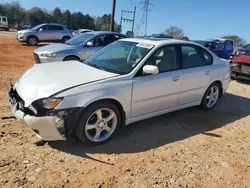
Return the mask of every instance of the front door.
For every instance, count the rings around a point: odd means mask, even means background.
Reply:
[[[48,25],[44,25],[38,29],[38,31],[37,36],[40,41],[46,41],[50,40],[50,31],[48,29]]]
[[[179,60],[175,46],[164,46],[156,51],[147,61],[146,64],[151,65],[156,65],[159,69],[159,73],[155,75],[146,75],[140,74],[133,79],[133,86],[132,107],[131,116],[132,118],[138,116],[147,114],[167,109],[175,106],[178,104],[179,96],[181,89],[181,85],[182,77],[180,67]]]
[[[109,39],[108,35],[100,35],[96,37],[90,41],[88,42],[92,42],[93,46],[86,46],[86,53],[85,51],[84,55],[83,59],[86,59],[97,51],[104,47],[105,46],[109,44]]]
[[[182,81],[182,89],[179,102],[180,105],[188,104],[200,101],[209,83],[210,83],[212,70],[212,57],[208,52],[201,48],[197,46],[189,45],[182,45],[181,48],[182,70],[181,74],[183,78]]]

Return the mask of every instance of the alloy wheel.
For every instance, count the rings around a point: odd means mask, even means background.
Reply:
[[[86,122],[85,129],[86,137],[87,135],[88,139],[94,142],[102,142],[108,139],[112,134],[115,130],[117,126],[118,120],[116,113],[111,109],[107,108],[102,108],[95,111],[95,112],[91,114]]]
[[[209,109],[213,107],[214,107],[215,103],[216,104],[219,97],[219,90],[218,86],[215,85],[211,87],[207,93],[206,100],[206,105],[208,109],[209,107]]]

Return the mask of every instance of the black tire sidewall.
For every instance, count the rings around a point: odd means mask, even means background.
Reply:
[[[28,38],[27,36],[27,44],[30,46],[36,46],[38,42],[37,38],[33,36],[29,36]],[[29,40],[32,38],[36,40],[36,44],[30,44]]]
[[[205,93],[202,99],[201,104],[200,106],[205,110],[210,110],[214,108],[219,102],[221,98],[221,86],[217,83],[212,83],[208,88]],[[219,90],[219,96],[214,106],[210,108],[207,107],[206,102],[206,98],[208,93],[213,86],[217,86]]]
[[[121,114],[118,109],[117,106],[109,102],[102,102],[98,104],[97,103],[92,105],[91,105],[84,110],[76,125],[75,129],[75,133],[79,140],[83,143],[88,145],[92,145],[104,143],[108,141],[114,136],[121,124]],[[112,110],[116,113],[117,119],[117,124],[116,128],[112,134],[109,138],[102,142],[94,142],[90,140],[89,139],[86,135],[85,130],[86,123],[90,115],[100,108],[108,108]]]

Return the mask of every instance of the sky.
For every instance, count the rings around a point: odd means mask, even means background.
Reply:
[[[170,26],[176,26],[182,28],[185,34],[192,40],[216,38],[226,35],[238,35],[250,43],[250,16],[249,12],[250,6],[250,0],[173,0],[149,0],[152,4],[150,7],[150,11],[148,15],[148,34],[160,33]],[[84,14],[88,14],[92,16],[100,16],[111,13],[112,5],[112,0],[33,0],[19,0],[20,3],[25,9],[29,9],[35,6],[47,9],[47,10],[51,11],[56,7],[60,7],[62,11],[68,9],[72,12],[76,12],[80,11]],[[116,5],[115,20],[120,24],[121,10],[128,10],[133,11],[135,5],[137,9],[135,25],[135,33],[139,32],[139,34],[145,30],[141,26],[139,30],[142,14],[143,0],[116,0]],[[127,31],[131,26],[127,23],[123,23],[123,31]],[[0,0],[0,3],[11,2],[7,0]],[[131,18],[131,14],[124,14],[129,18]]]

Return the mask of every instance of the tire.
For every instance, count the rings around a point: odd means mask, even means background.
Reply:
[[[70,37],[66,36],[62,38],[62,43],[66,43],[67,41],[68,39],[69,41]]]
[[[121,117],[122,117],[116,105],[113,104],[107,101],[104,102],[96,103],[86,108],[83,113],[76,125],[75,132],[76,135],[81,142],[88,145],[91,145],[99,143],[103,143],[111,139],[116,132],[118,128],[121,124]],[[107,119],[110,115],[111,120],[105,120],[106,117]]]
[[[221,97],[221,89],[222,89],[220,85],[218,83],[214,83],[209,86],[209,87],[206,91],[202,99],[201,104],[202,105],[200,105],[202,109],[208,110],[212,109],[216,106],[219,101]]]
[[[80,61],[80,59],[78,57],[74,56],[70,56],[66,57],[63,61]]]
[[[37,37],[33,36],[29,36],[27,39],[27,44],[30,46],[36,46],[38,42],[38,41]]]

